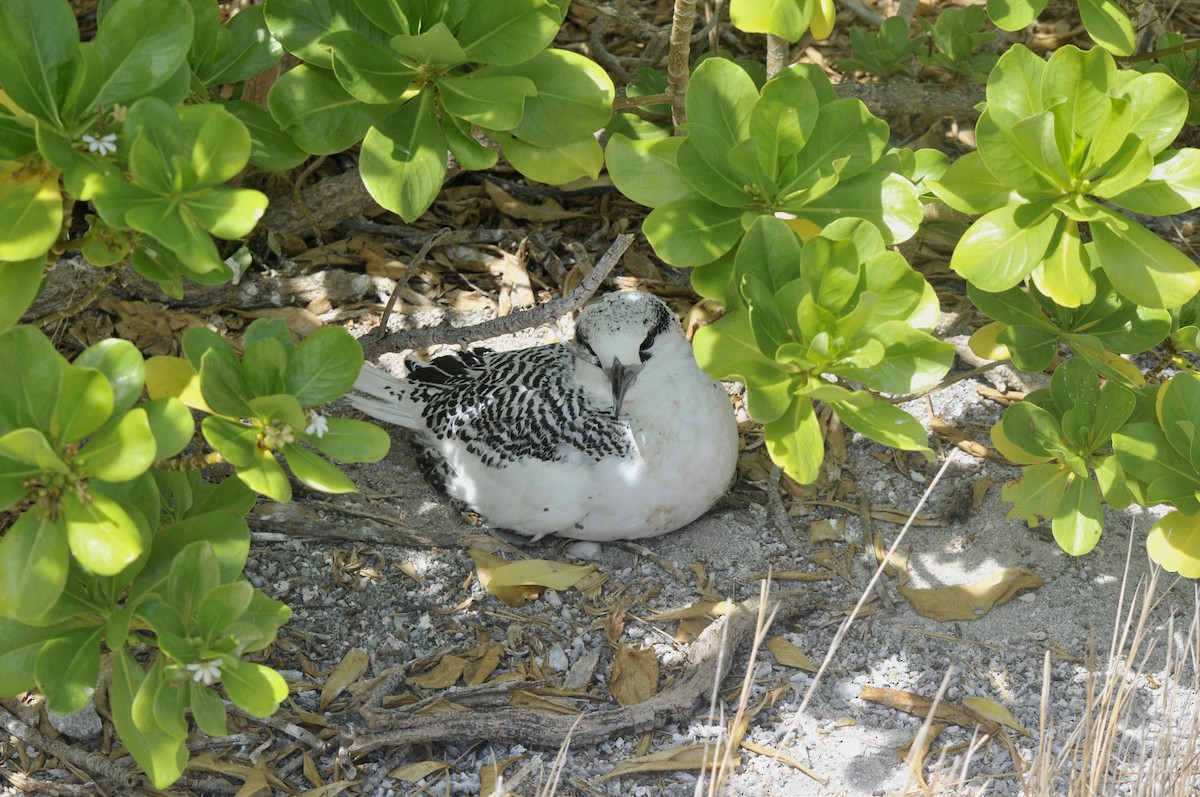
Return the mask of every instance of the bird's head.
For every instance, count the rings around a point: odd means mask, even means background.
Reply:
[[[614,413],[619,414],[625,395],[647,363],[667,346],[683,340],[679,323],[671,310],[660,300],[649,294],[631,291],[607,294],[583,309],[576,322],[574,340],[566,344],[575,356],[601,369],[611,385]]]

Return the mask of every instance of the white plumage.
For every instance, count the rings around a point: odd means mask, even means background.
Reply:
[[[351,403],[366,414],[413,430],[422,465],[435,481],[494,525],[538,538],[548,534],[597,541],[655,536],[675,530],[706,512],[726,491],[735,469],[738,430],[726,392],[700,369],[673,313],[659,299],[639,291],[609,294],[580,311],[573,342],[509,352],[464,352],[412,370],[406,379],[397,379],[367,364],[354,387],[367,396],[349,396]]]

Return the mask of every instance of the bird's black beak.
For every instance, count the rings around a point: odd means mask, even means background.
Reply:
[[[641,370],[641,365],[627,366],[621,363],[619,359],[614,358],[612,364],[608,370],[612,391],[614,415],[619,415],[626,392],[632,386]]]

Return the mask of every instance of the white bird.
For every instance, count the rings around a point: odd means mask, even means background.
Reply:
[[[727,393],[701,370],[675,316],[661,300],[641,292],[618,292],[603,297],[580,311],[573,342],[506,352],[469,352],[439,358],[398,380],[368,363],[354,386],[367,396],[348,396],[351,403],[369,416],[414,430],[420,462],[434,481],[493,525],[536,538],[549,534],[594,541],[651,537],[675,530],[704,514],[728,489],[736,464],[737,428]]]

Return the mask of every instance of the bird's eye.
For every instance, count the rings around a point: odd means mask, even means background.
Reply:
[[[656,333],[654,332],[648,334],[639,347],[639,355],[642,362],[644,362],[649,358],[651,349],[656,338]]]

